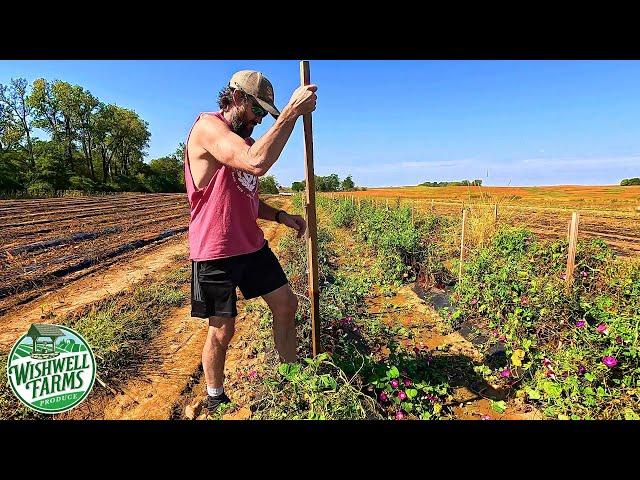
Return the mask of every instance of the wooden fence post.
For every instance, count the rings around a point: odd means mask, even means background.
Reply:
[[[494,204],[494,223],[497,223],[498,217],[498,205],[496,204]]]
[[[462,225],[461,241],[461,245],[459,270],[459,282],[461,282],[462,276],[462,265],[464,253],[465,235],[465,231],[467,215],[467,210],[463,210]]]
[[[570,225],[569,238],[569,243],[567,263],[566,276],[565,283],[566,281],[566,289],[567,293],[570,291],[573,280],[573,273],[575,266],[575,259],[578,233],[579,213],[577,212],[573,212]]]

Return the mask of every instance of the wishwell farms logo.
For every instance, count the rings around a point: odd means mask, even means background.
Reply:
[[[89,393],[93,386],[96,372],[94,356],[87,342],[76,332],[64,326],[45,324],[32,324],[27,333],[18,340],[10,352],[7,365],[7,375],[12,389],[17,397],[27,406],[41,413],[51,414],[64,412],[78,405]]]

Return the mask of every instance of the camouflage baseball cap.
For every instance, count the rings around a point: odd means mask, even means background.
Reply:
[[[271,83],[261,72],[250,70],[242,70],[234,74],[229,81],[229,86],[240,90],[254,97],[261,107],[270,113],[274,118],[278,118],[280,113],[274,104],[274,91]]]

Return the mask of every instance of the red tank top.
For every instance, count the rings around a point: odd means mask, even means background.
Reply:
[[[201,189],[197,189],[194,183],[189,164],[188,148],[185,148],[184,162],[186,187],[190,208],[190,219],[188,236],[190,253],[189,259],[199,261],[217,259],[255,252],[265,245],[264,234],[257,224],[259,199],[258,193],[258,176],[221,164],[207,185]],[[213,115],[230,127],[221,112],[204,112],[199,115],[194,124],[204,115]],[[249,137],[246,142],[249,146],[255,142]],[[187,145],[193,126],[187,138]]]

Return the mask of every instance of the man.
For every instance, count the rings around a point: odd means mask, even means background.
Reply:
[[[294,321],[297,308],[297,300],[279,263],[269,246],[256,222],[258,218],[279,222],[297,231],[298,239],[304,235],[306,224],[303,218],[274,208],[258,199],[258,178],[266,173],[277,160],[290,136],[298,117],[315,110],[317,86],[313,85],[298,87],[281,113],[275,106],[272,83],[260,72],[244,70],[234,74],[228,84],[219,94],[220,112],[200,114],[193,126],[187,140],[185,152],[185,182],[190,206],[189,245],[192,264],[191,297],[191,315],[209,320],[209,330],[202,354],[203,368],[207,385],[207,408],[211,413],[220,405],[229,401],[223,386],[226,350],[234,334],[236,310],[236,286],[246,299],[261,296],[272,310],[274,342],[281,360],[290,363],[296,361],[296,334]],[[268,113],[277,120],[257,142],[250,138],[254,128]]]

